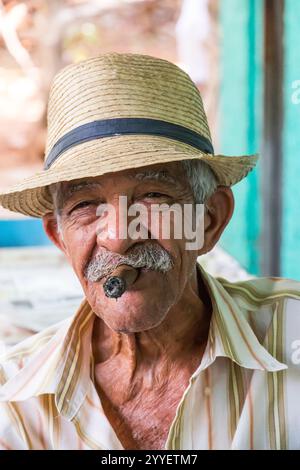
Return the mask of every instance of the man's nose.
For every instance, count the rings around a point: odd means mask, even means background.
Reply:
[[[133,245],[142,240],[145,240],[145,230],[143,237],[135,233],[134,237],[129,229],[130,222],[135,218],[129,215],[128,212],[129,205],[126,197],[120,196],[116,202],[108,204],[106,212],[103,217],[99,217],[99,221],[97,231],[97,241],[99,245],[110,251],[121,254],[126,253]]]

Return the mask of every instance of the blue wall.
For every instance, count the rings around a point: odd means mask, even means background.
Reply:
[[[283,159],[283,198],[282,221],[282,244],[281,255],[282,275],[288,277],[300,280],[300,87],[298,83],[297,88],[297,93],[298,103],[293,103],[292,98],[293,94],[296,90],[292,88],[293,84],[296,80],[300,81],[300,2],[293,0],[285,0],[285,14],[284,18],[285,36],[284,40],[285,56],[284,73],[285,71],[284,84],[284,111],[285,115],[283,139],[283,146],[284,150]]]
[[[261,145],[262,109],[262,74],[263,18],[263,4],[262,0],[243,1],[239,0],[221,0],[220,5],[220,13],[221,35],[220,41],[221,57],[220,127],[220,148],[223,154],[238,155],[258,153]],[[221,246],[238,260],[249,271],[254,274],[259,274],[260,258],[259,242],[260,232],[260,203],[258,195],[259,191],[259,165],[258,168],[249,174],[247,178],[233,187],[236,203],[234,215],[221,240]]]
[[[7,220],[0,220],[0,247],[13,247],[24,246],[47,245],[51,244],[45,233],[40,219],[24,218],[25,219]]]

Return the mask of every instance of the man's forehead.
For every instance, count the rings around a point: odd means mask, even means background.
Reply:
[[[178,162],[172,162],[168,163],[151,165],[137,168],[129,169],[113,173],[107,173],[107,174],[95,177],[88,177],[62,183],[63,189],[71,192],[77,190],[88,188],[95,188],[100,187],[111,179],[121,177],[140,181],[153,179],[154,180],[164,181],[167,183],[176,183],[180,175]]]

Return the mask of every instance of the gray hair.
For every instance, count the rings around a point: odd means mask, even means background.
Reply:
[[[192,160],[185,160],[181,162],[194,196],[195,203],[200,204],[204,204],[212,195],[216,190],[218,185],[216,176],[207,163],[200,160],[190,159]]]

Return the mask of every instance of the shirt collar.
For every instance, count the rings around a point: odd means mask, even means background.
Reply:
[[[22,401],[34,396],[51,393],[55,395],[55,401],[58,412],[70,420],[76,415],[86,396],[91,385],[92,337],[93,326],[95,315],[87,301],[84,300],[73,318],[63,321],[61,327],[56,332],[45,344],[42,348],[38,348],[37,353],[33,353],[20,371],[0,387],[0,401]],[[285,364],[280,363],[260,344],[238,304],[217,279],[207,273],[198,262],[198,270],[207,289],[213,308],[207,344],[203,357],[199,366],[192,377],[197,376],[204,369],[214,362],[217,357],[227,357],[244,368],[264,370],[273,372],[287,368]],[[35,345],[49,337],[52,327],[29,339],[12,349],[7,357],[8,361],[12,354],[19,355],[27,342]]]
[[[227,357],[242,367],[252,369],[265,370],[269,372],[275,372],[287,368],[287,366],[276,359],[262,346],[246,319],[243,310],[240,305],[227,291],[219,280],[206,272],[198,262],[198,271],[206,287],[212,303],[212,316],[206,349],[199,367],[193,375],[194,376],[198,375],[203,369],[207,367],[218,357]]]

